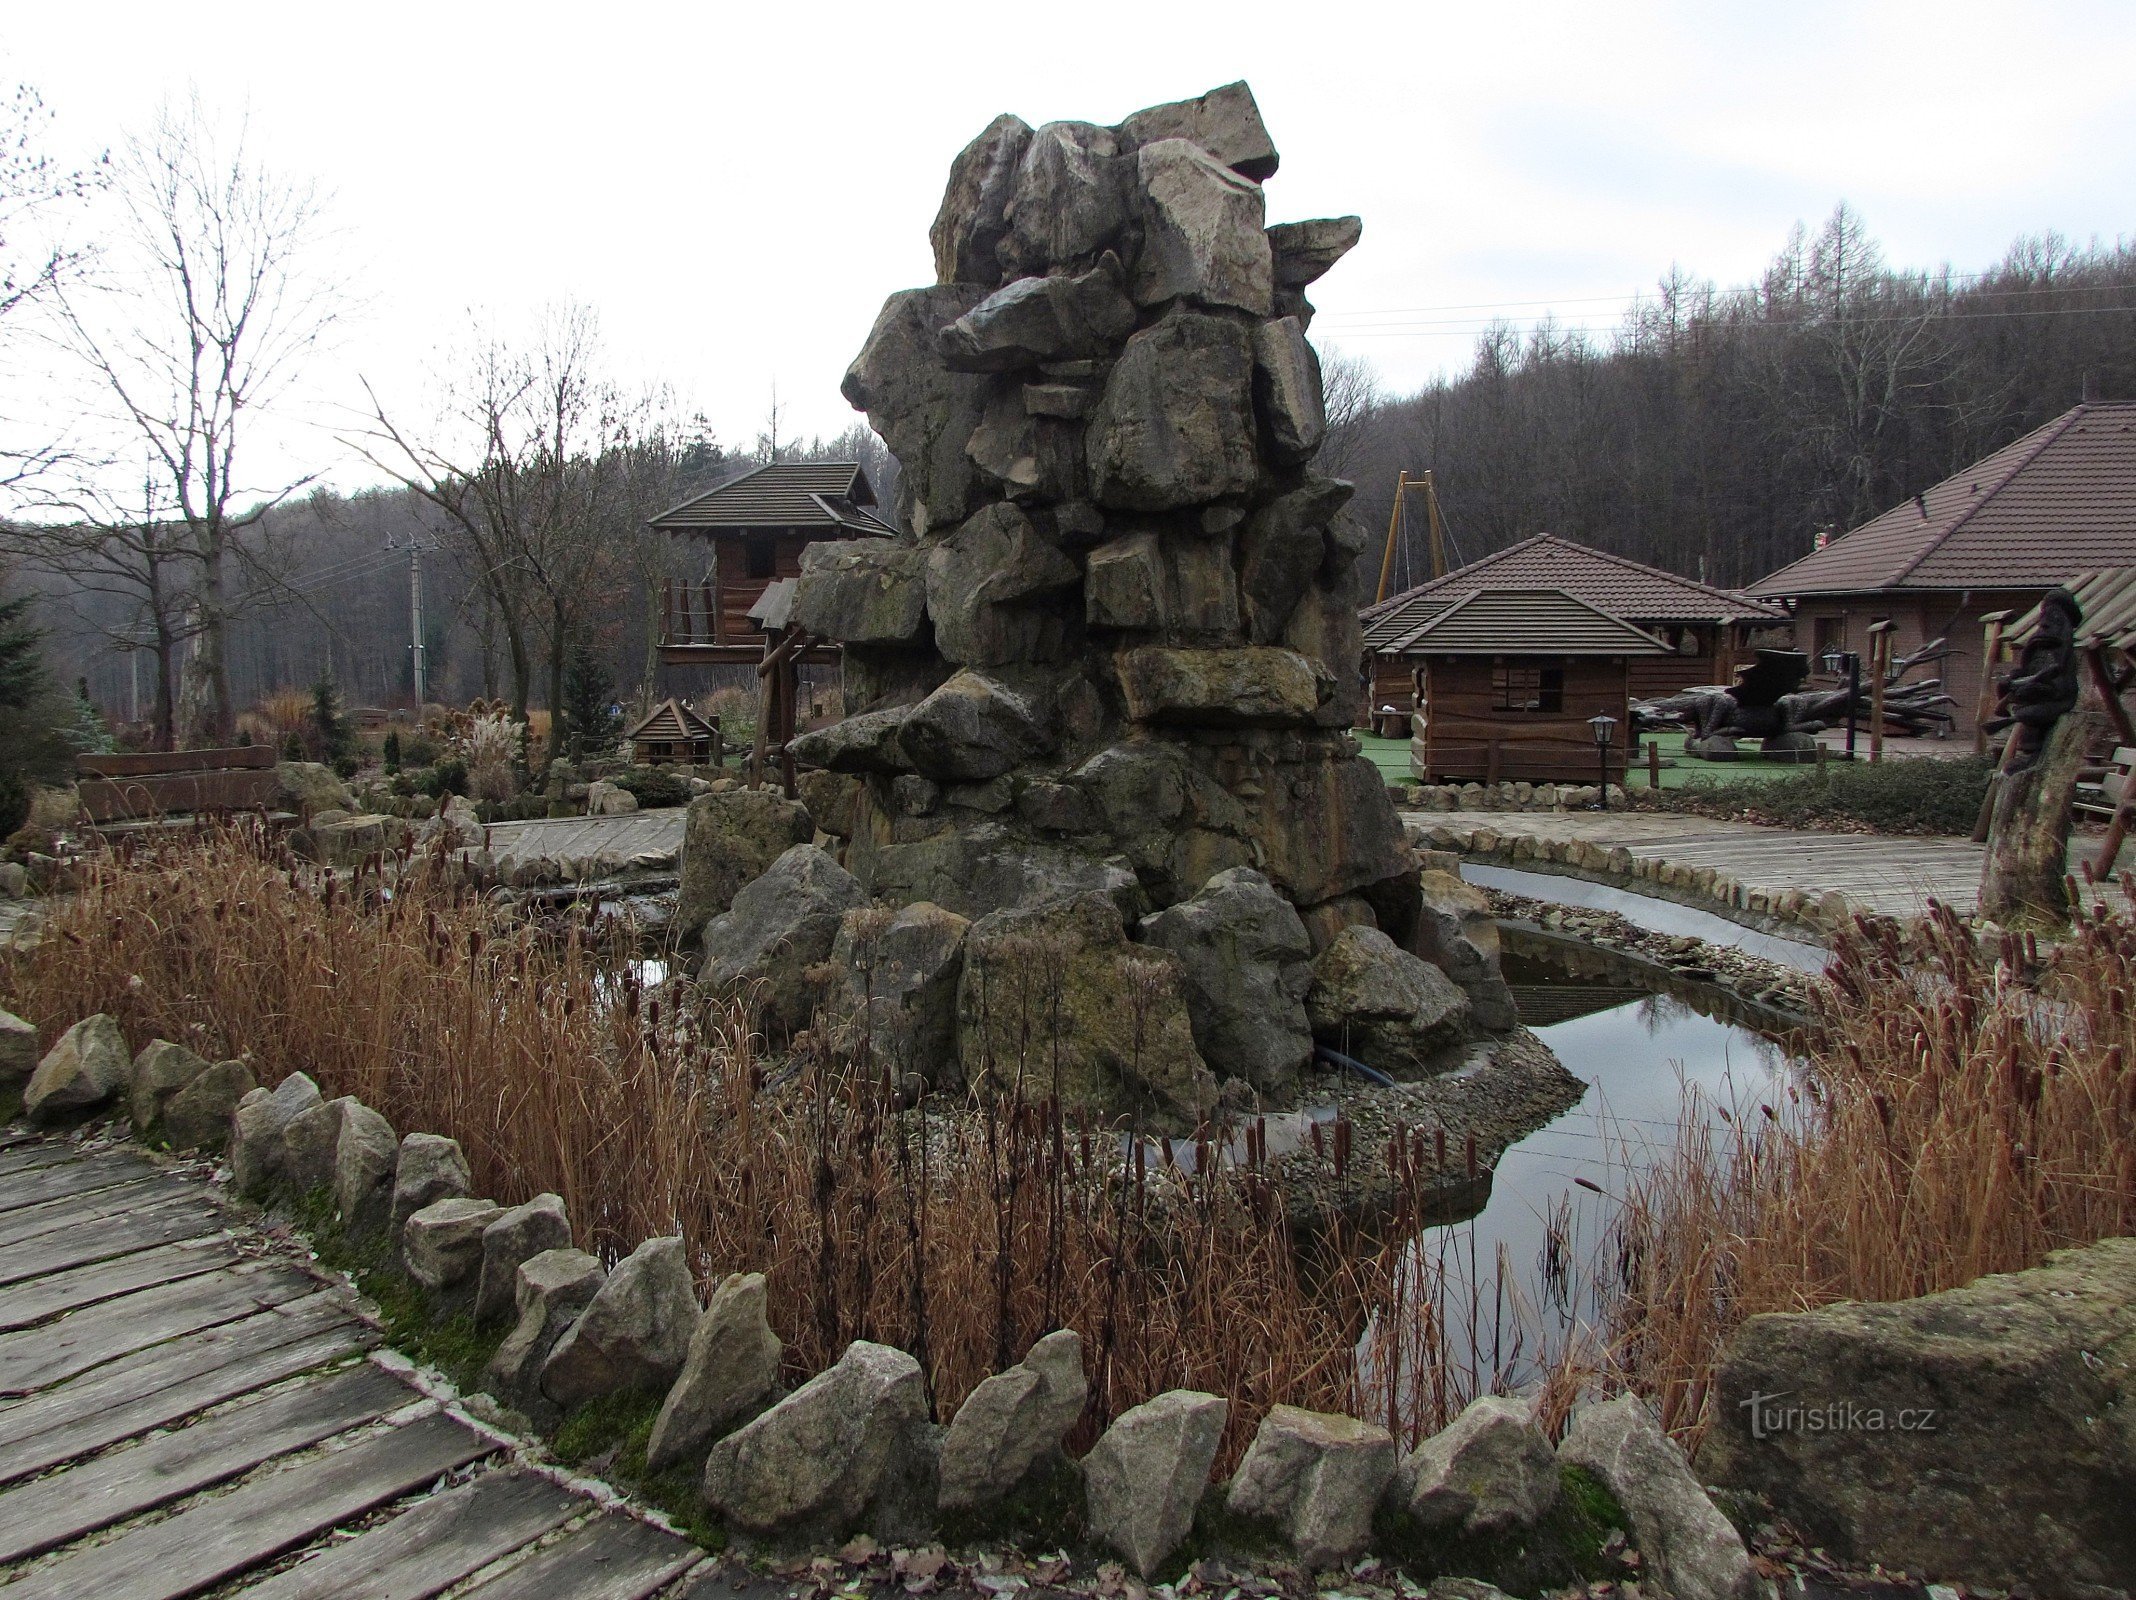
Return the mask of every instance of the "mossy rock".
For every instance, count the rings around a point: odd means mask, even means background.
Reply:
[[[1373,1549],[1401,1569],[1411,1579],[1424,1584],[1442,1576],[1480,1579],[1517,1596],[1533,1596],[1583,1582],[1623,1576],[1602,1548],[1611,1532],[1629,1528],[1623,1511],[1605,1485],[1581,1468],[1567,1466],[1559,1468],[1565,1492],[1552,1516],[1528,1533],[1495,1538],[1481,1538],[1425,1528],[1404,1510],[1382,1506],[1374,1520]]]

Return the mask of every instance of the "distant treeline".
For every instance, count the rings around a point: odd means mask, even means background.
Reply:
[[[2077,246],[2052,235],[2022,240],[1985,273],[1889,268],[1858,217],[1842,206],[1814,237],[1799,227],[1758,283],[1727,289],[1674,274],[1602,339],[1544,324],[1523,333],[1501,326],[1480,338],[1471,370],[1402,398],[1368,397],[1351,405],[1323,456],[1326,468],[1359,483],[1354,512],[1378,540],[1387,526],[1398,472],[1430,469],[1461,558],[1472,559],[1544,530],[1728,587],[1747,583],[1810,551],[1819,529],[1843,532],[2085,399],[2136,399],[2136,244]],[[1397,569],[1413,583],[1429,575],[1423,517],[1412,513]]]
[[[247,541],[273,553],[271,582],[249,577],[254,596],[236,609],[226,639],[234,700],[242,707],[279,688],[302,687],[330,672],[350,705],[399,705],[412,700],[410,542],[420,541],[430,699],[455,703],[510,695],[509,665],[494,612],[436,511],[411,490],[394,487],[342,494],[322,490],[273,510]],[[21,567],[17,582],[42,592],[52,668],[67,683],[85,680],[91,698],[117,721],[133,720],[137,692],[145,712],[153,691],[151,658],[119,647],[133,616],[124,602],[80,588],[58,575]],[[624,701],[662,677],[649,671],[660,618],[648,584],[620,577],[596,602],[589,636]],[[768,440],[736,453],[701,439],[679,455],[659,503],[671,504],[761,463],[771,453]],[[780,460],[861,459],[887,504],[895,489],[895,463],[864,424],[836,438],[779,444]],[[662,541],[669,577],[705,578],[709,559],[702,543]],[[693,693],[705,684],[701,671],[667,686]]]

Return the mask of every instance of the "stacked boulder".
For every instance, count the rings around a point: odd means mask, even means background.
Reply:
[[[1267,226],[1262,185],[1279,160],[1249,89],[1241,82],[1107,126],[998,119],[957,157],[932,234],[939,282],[890,296],[843,387],[900,459],[899,537],[818,543],[805,550],[792,619],[843,648],[846,720],[796,740],[815,820],[859,895],[896,909],[922,903],[970,921],[953,1048],[937,1044],[914,1070],[961,1083],[1005,1069],[990,1024],[1043,949],[1067,992],[1048,996],[1054,1014],[1136,1011],[1109,1031],[1068,1029],[1064,1092],[1083,1103],[1191,1122],[1228,1079],[1281,1099],[1309,1060],[1315,1031],[1340,1049],[1342,1018],[1308,1020],[1306,962],[1348,927],[1386,934],[1374,957],[1416,959],[1418,872],[1384,785],[1349,732],[1359,709],[1359,536],[1343,516],[1352,487],[1311,470],[1327,424],[1304,291],[1360,237],[1355,217]],[[751,973],[762,948],[732,959],[733,927],[714,927],[723,983]],[[1457,1036],[1468,1023],[1459,993],[1411,1032]],[[695,926],[730,902],[694,899],[686,847],[684,923]],[[1241,968],[1178,954],[1185,936],[1234,955]],[[843,911],[819,893],[807,915]]]

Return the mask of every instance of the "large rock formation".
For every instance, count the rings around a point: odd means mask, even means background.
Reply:
[[[2136,1525],[2127,1512],[2136,1473],[2136,1239],[2118,1238],[2055,1254],[2030,1271],[1984,1277],[1962,1288],[1895,1303],[1840,1303],[1803,1313],[1754,1316],[1737,1332],[1715,1374],[1716,1391],[1697,1467],[1706,1480],[1762,1495],[1809,1538],[1858,1563],[1880,1562],[1924,1576],[2065,1593],[2105,1593],[2136,1575]]]
[[[1222,953],[1189,961],[1184,978],[1193,1037],[1160,1043],[1165,1084],[1136,1084],[1136,1099],[1188,1115],[1205,1066],[1278,1095],[1309,1053],[1297,919],[1340,900],[1344,926],[1365,920],[1407,949],[1417,935],[1417,864],[1378,776],[1348,732],[1358,703],[1357,536],[1343,521],[1351,486],[1310,470],[1326,421],[1304,290],[1358,240],[1356,218],[1267,226],[1262,189],[1278,158],[1247,86],[1141,111],[1115,127],[998,118],[956,159],[932,235],[939,283],[891,296],[842,387],[900,458],[899,539],[813,546],[798,582],[794,615],[845,646],[846,722],[796,741],[796,759],[857,780],[836,820],[847,868],[878,903],[926,901],[972,921],[975,952],[992,917],[1098,894],[1150,943],[1173,951],[1208,925],[1220,928]],[[1177,919],[1160,915],[1242,867],[1260,875],[1295,918],[1285,924],[1231,891]],[[959,1038],[966,1077],[984,1051]]]

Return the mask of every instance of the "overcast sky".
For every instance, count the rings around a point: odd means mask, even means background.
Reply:
[[[926,232],[955,152],[997,113],[1113,122],[1141,106],[1247,78],[1283,157],[1267,191],[1270,221],[1359,212],[1364,243],[1316,289],[1316,339],[1368,358],[1396,391],[1466,363],[1475,332],[1492,316],[1607,325],[1672,265],[1727,283],[1753,276],[1799,218],[1814,226],[1844,197],[1900,264],[1984,267],[2019,233],[2053,229],[2081,241],[2136,232],[2136,5],[1924,3],[1594,4],[1098,4],[492,4],[238,5],[15,6],[0,24],[0,75],[34,83],[57,115],[56,143],[75,154],[109,145],[160,99],[195,88],[210,107],[248,112],[259,149],[331,192],[339,265],[367,302],[314,382],[323,401],[352,400],[360,373],[395,404],[416,405],[430,364],[477,312],[506,327],[567,296],[597,307],[619,375],[667,382],[734,447],[752,442],[777,382],[786,433],[836,432],[852,419],[836,388],[885,294],[932,277]],[[322,427],[310,465],[361,482]]]

